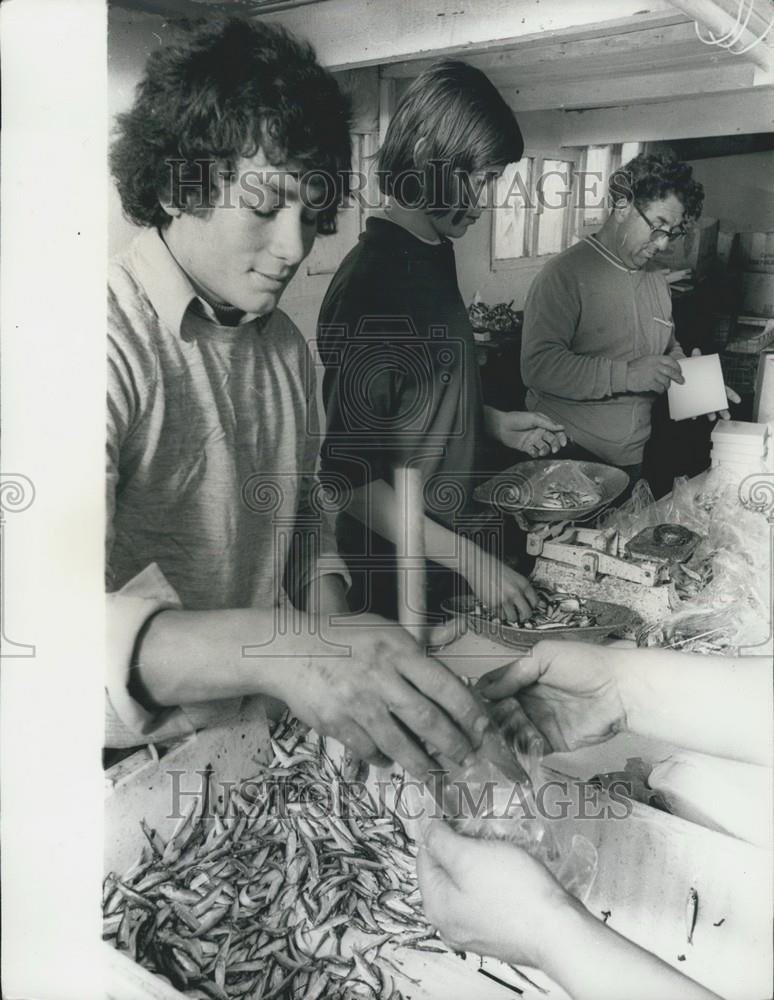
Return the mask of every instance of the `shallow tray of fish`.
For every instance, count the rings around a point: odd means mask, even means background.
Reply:
[[[600,642],[608,636],[629,624],[633,617],[633,611],[621,605],[589,599],[580,600],[572,595],[551,595],[561,599],[556,606],[561,609],[561,603],[577,602],[579,609],[566,610],[553,617],[541,610],[531,616],[529,622],[518,625],[508,624],[493,616],[471,595],[452,598],[442,603],[442,610],[449,615],[463,618],[474,632],[507,646],[528,648],[544,639],[572,639],[590,642]],[[594,624],[573,624],[588,621]]]

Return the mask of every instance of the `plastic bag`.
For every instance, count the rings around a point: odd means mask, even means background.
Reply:
[[[685,624],[686,615],[705,615],[711,615],[717,627],[725,628],[730,646],[753,645],[766,639],[769,631],[771,573],[769,525],[764,514],[747,508],[740,501],[738,485],[711,472],[697,481],[681,481],[674,493],[675,509],[688,526],[698,525],[696,529],[704,538],[685,567],[695,572],[708,562],[713,572],[706,585],[695,594],[680,593],[673,588],[672,599],[675,623]]]
[[[539,743],[532,744],[528,754],[521,754],[510,746],[498,728],[493,725],[482,746],[463,768],[447,761],[439,797],[448,821],[457,832],[474,838],[506,840],[525,850],[549,869],[568,892],[583,902],[591,888],[598,868],[597,850],[588,839],[572,832],[567,823],[549,818],[544,799],[539,790],[544,781]]]
[[[646,528],[665,523],[684,526],[702,537],[689,560],[670,569],[669,598],[671,613],[639,633],[638,644],[642,646],[659,646],[704,653],[735,653],[740,646],[755,646],[768,637],[771,575],[769,529],[765,516],[748,508],[740,501],[739,481],[717,468],[692,479],[682,477],[674,480],[672,493],[655,503],[645,482],[638,483],[631,499],[619,509],[605,512],[596,522],[599,527],[616,529],[619,533],[619,553],[632,537]]]
[[[620,538],[619,548],[623,552],[623,545],[645,528],[654,526],[660,523],[657,517],[657,506],[649,486],[645,480],[640,480],[635,486],[629,499],[618,508],[610,508],[606,510],[597,518],[596,526],[601,529],[611,528],[618,531]]]
[[[540,476],[531,482],[533,497],[531,505],[544,508],[558,508],[556,509],[587,507],[600,502],[602,498],[602,491],[597,483],[584,473],[577,463],[564,461],[555,461],[542,470]]]

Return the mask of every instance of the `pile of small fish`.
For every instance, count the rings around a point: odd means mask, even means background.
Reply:
[[[403,1000],[388,969],[405,975],[381,949],[388,943],[422,950],[447,951],[423,916],[415,872],[416,848],[409,841],[398,818],[359,786],[358,795],[326,750],[325,741],[293,721],[286,721],[271,740],[275,758],[257,777],[232,788],[219,814],[203,818],[198,799],[167,842],[143,822],[147,844],[139,861],[124,876],[107,875],[103,892],[104,938],[196,1000],[256,1000],[373,998]],[[366,944],[360,936],[357,947],[344,935],[352,927],[372,937]]]
[[[602,496],[599,492],[577,488],[562,487],[550,483],[543,491],[540,506],[551,509],[569,509],[586,507],[600,502]]]
[[[540,589],[538,593],[538,603],[529,617],[522,621],[501,619],[484,603],[477,601],[470,614],[485,618],[494,624],[504,624],[511,627],[540,631],[545,630],[590,627],[597,624],[597,618],[585,609],[585,600],[568,593],[547,591]]]

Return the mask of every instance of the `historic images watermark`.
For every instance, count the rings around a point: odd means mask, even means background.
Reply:
[[[364,804],[378,816],[395,816],[405,823],[434,818],[482,823],[507,821],[627,819],[633,813],[634,789],[632,782],[622,778],[609,783],[603,791],[596,782],[553,777],[527,788],[516,782],[506,787],[493,780],[474,782],[449,778],[448,772],[440,769],[431,771],[426,782],[402,776],[399,782],[387,779],[370,782],[340,780],[333,783],[323,780],[305,779],[301,788],[279,777],[236,781],[214,780],[210,768],[193,771],[168,769],[170,797],[169,820],[182,820],[192,809],[203,818],[237,819],[244,816],[259,823],[261,817],[290,818],[311,809],[315,816],[344,821],[361,817]]]
[[[314,212],[357,208],[362,211],[374,211],[384,206],[384,197],[380,190],[387,174],[379,170],[340,170],[334,173],[319,169],[298,173],[286,168],[247,169],[238,176],[219,161],[208,159],[191,161],[181,158],[167,159],[169,193],[173,203],[195,213],[215,208],[245,208],[266,212],[285,206],[287,182],[291,181],[304,207]],[[443,160],[430,160],[424,168],[405,170],[390,178],[393,196],[404,205],[432,212],[443,212],[461,208],[475,208],[484,211],[500,208],[528,210],[557,210],[569,207],[580,210],[602,209],[610,206],[610,197],[605,189],[604,175],[599,171],[545,169],[531,184],[517,171],[504,183],[493,183],[494,178],[473,178],[464,171],[454,170]],[[618,194],[625,194],[625,176],[616,187]],[[551,183],[557,177],[560,184]]]

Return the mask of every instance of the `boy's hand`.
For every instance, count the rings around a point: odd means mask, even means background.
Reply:
[[[489,434],[506,446],[534,457],[540,457],[555,453],[567,444],[567,437],[562,426],[543,414],[537,412],[521,411],[503,412],[490,407],[485,407],[485,425]]]
[[[477,598],[495,615],[505,622],[527,619],[538,602],[537,592],[527,578],[471,542],[466,550],[464,564],[460,570]]]
[[[438,766],[425,747],[430,746],[459,764],[479,744],[490,720],[461,681],[440,662],[426,655],[404,629],[374,615],[355,615],[332,622],[311,657],[289,659],[287,670],[277,688],[267,693],[286,702],[293,713],[321,734],[331,736],[346,744],[356,756],[381,766],[395,760],[417,779],[427,779],[429,772]]]

